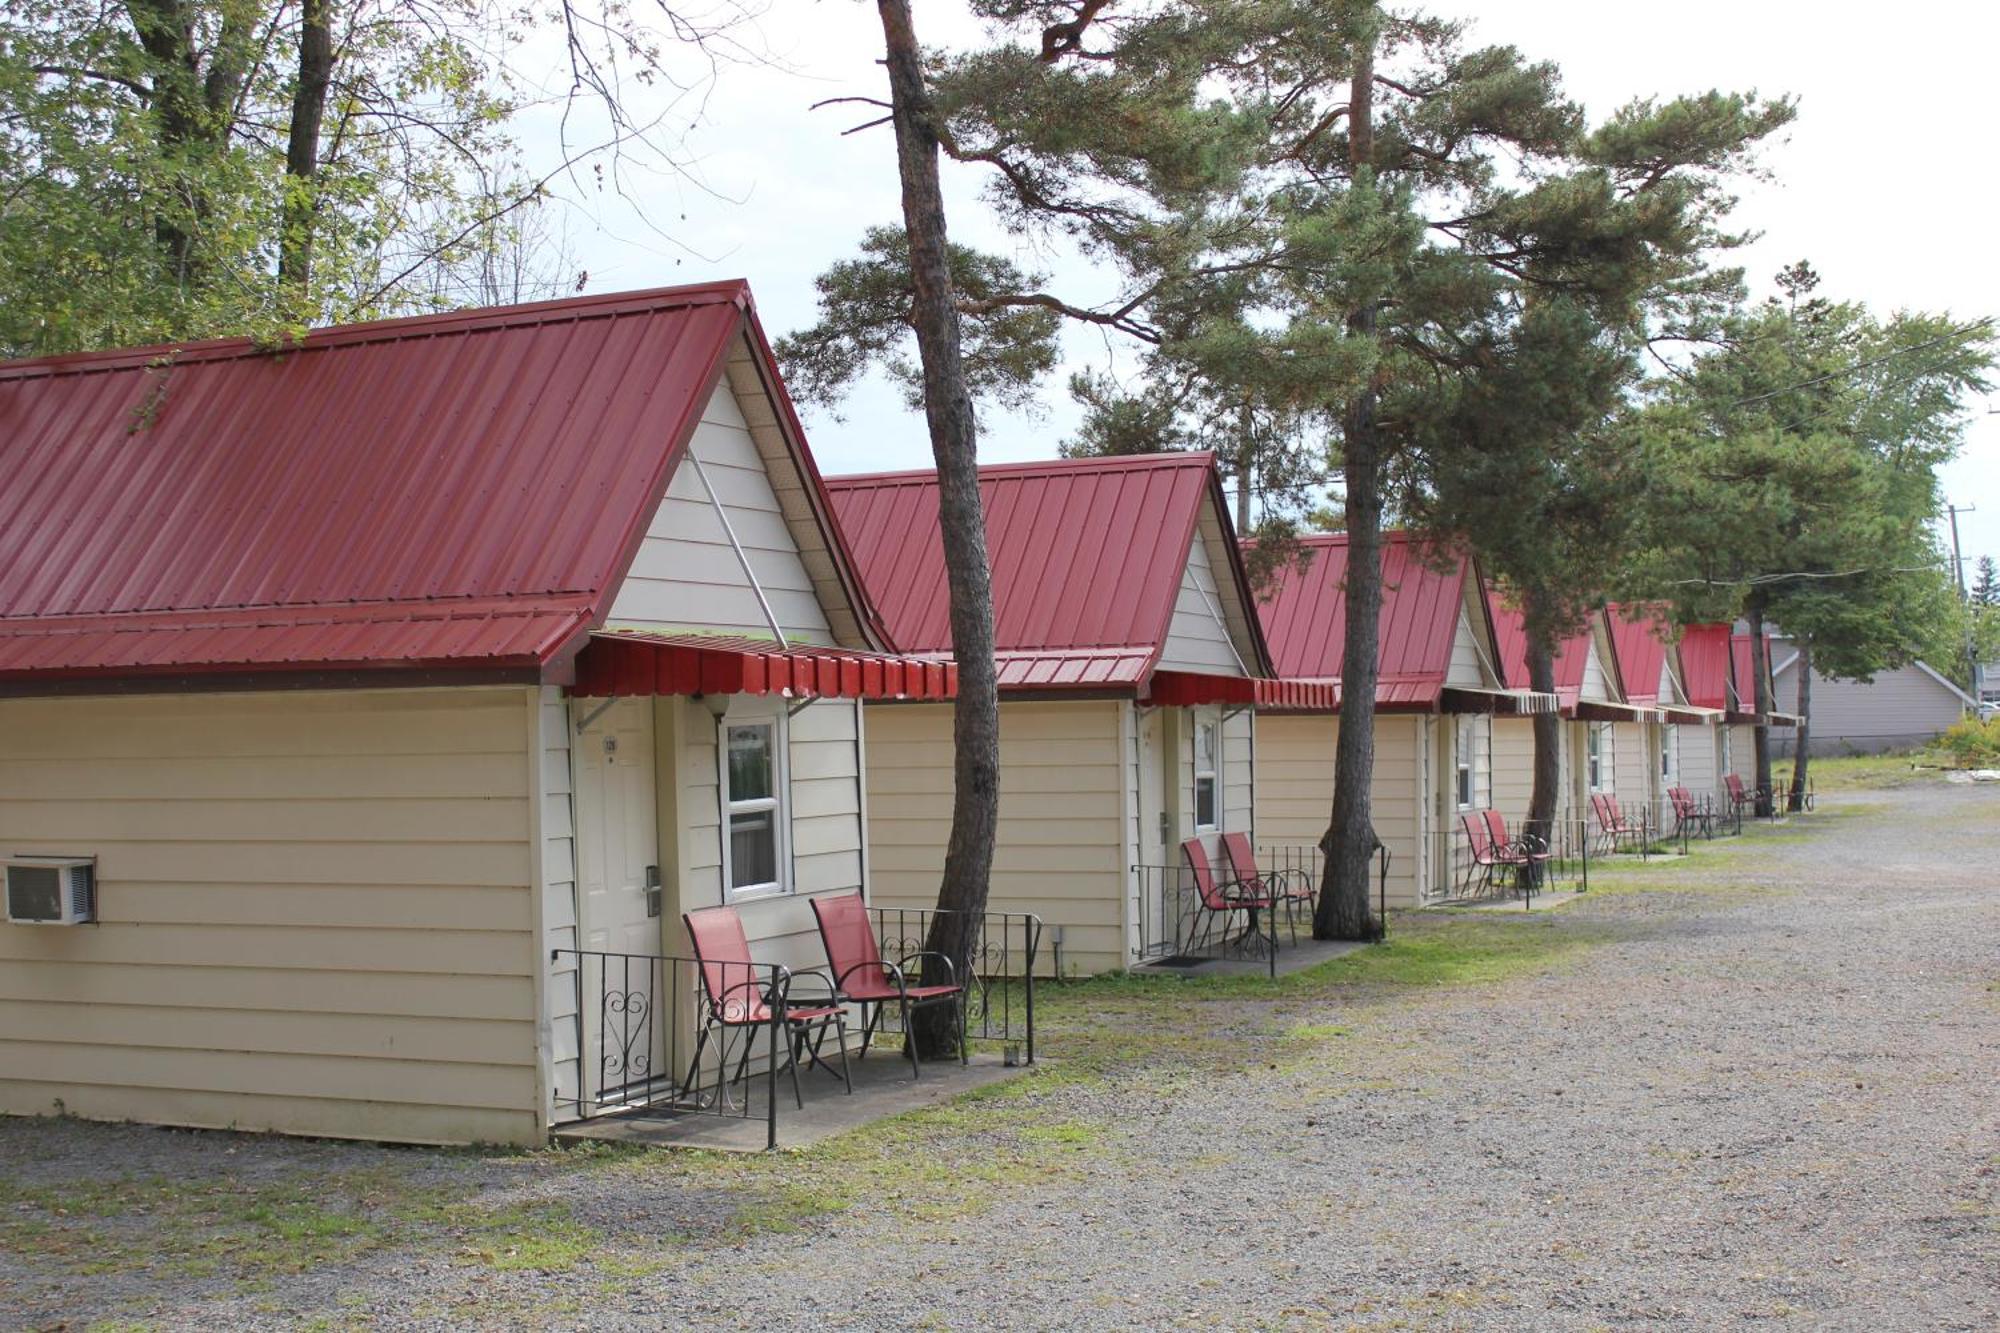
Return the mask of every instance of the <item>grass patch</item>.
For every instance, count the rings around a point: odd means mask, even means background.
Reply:
[[[1812,757],[1808,768],[1809,778],[1814,789],[1820,793],[1895,789],[1939,780],[1938,770],[1950,762],[1940,753],[1929,749],[1878,755]],[[1787,762],[1782,769],[1784,779],[1789,782],[1790,766]]]

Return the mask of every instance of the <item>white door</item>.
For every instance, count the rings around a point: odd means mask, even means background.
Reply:
[[[573,735],[579,934],[583,950],[584,1071],[598,1100],[615,1104],[623,1095],[637,1101],[654,1081],[671,1075],[663,1066],[667,1035],[662,1015],[673,1008],[665,991],[675,981],[655,960],[663,951],[654,768],[653,700],[621,698],[595,717],[588,717],[602,702],[586,699],[573,702],[573,719],[590,718],[584,730]]]
[[[1144,710],[1137,719],[1137,827],[1135,843],[1138,851],[1139,941],[1144,955],[1153,957],[1171,953],[1177,941],[1178,888],[1182,860],[1178,846],[1172,844],[1172,822],[1167,808],[1170,786],[1167,775],[1173,768],[1168,755],[1163,709]]]

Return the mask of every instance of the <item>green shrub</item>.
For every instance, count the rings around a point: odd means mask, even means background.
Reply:
[[[1962,768],[2000,767],[2000,715],[1984,722],[1969,716],[1946,730],[1940,740],[1940,745],[1953,763]]]

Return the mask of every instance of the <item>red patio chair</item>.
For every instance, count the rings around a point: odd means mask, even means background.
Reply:
[[[1248,833],[1239,831],[1222,833],[1220,840],[1225,859],[1237,884],[1254,894],[1261,893],[1274,898],[1284,908],[1291,940],[1297,942],[1296,914],[1300,905],[1305,905],[1309,913],[1316,899],[1316,889],[1309,870],[1301,866],[1288,867],[1267,873],[1259,870]]]
[[[722,1031],[719,1060],[726,1071],[728,1032],[770,1026],[774,1019],[787,1031],[787,1061],[797,1104],[804,1108],[797,1067],[801,1056],[831,1071],[819,1053],[829,1027],[836,1035],[842,1065],[838,1073],[850,1095],[852,1088],[847,1066],[844,1007],[833,1001],[831,984],[824,1001],[795,1007],[789,1003],[790,986],[799,978],[818,974],[796,973],[782,967],[761,967],[754,962],[741,918],[734,907],[722,906],[685,912],[682,917],[697,962],[702,991],[703,1019],[685,1086],[694,1089],[703,1053],[713,1033]],[[741,1082],[746,1074],[755,1039],[746,1036],[732,1083]]]
[[[1704,837],[1713,837],[1713,811],[1703,807],[1685,786],[1676,786],[1668,789],[1668,794],[1675,819],[1675,825],[1672,836],[1679,837],[1687,830],[1699,831]]]
[[[1535,835],[1524,833],[1519,838],[1510,838],[1504,815],[1494,808],[1480,812],[1496,859],[1500,864],[1516,867],[1525,892],[1532,893],[1542,874],[1542,868],[1554,858],[1546,841]]]
[[[948,1004],[955,1010],[961,1064],[968,1060],[965,1038],[965,991],[948,956],[934,952],[916,952],[891,963],[884,960],[863,896],[858,892],[812,897],[811,902],[829,964],[836,994],[860,1007],[866,1018],[859,1057],[864,1059],[888,1004],[898,1006],[906,1053],[916,1078],[921,1078],[921,1063],[909,1025],[913,1011]],[[906,970],[912,962],[930,957],[942,962],[951,982],[939,985],[911,985]]]
[[[1257,931],[1256,914],[1261,911],[1275,911],[1282,902],[1278,896],[1262,885],[1253,886],[1233,879],[1221,879],[1214,872],[1204,846],[1199,838],[1189,838],[1182,843],[1182,850],[1196,889],[1198,916],[1202,926],[1191,943],[1197,948],[1204,947],[1219,923],[1224,933],[1225,945],[1229,942],[1228,925],[1230,915],[1239,912],[1247,914],[1248,928],[1236,942],[1243,944],[1264,938]],[[1275,936],[1270,943],[1275,948]]]
[[[1739,774],[1729,773],[1724,776],[1725,789],[1733,812],[1737,817],[1739,824],[1742,812],[1745,806],[1751,807],[1753,814],[1757,803],[1761,800],[1769,800],[1769,793],[1762,788],[1752,789],[1747,788]]]
[[[1497,853],[1482,813],[1474,812],[1460,815],[1463,829],[1468,839],[1471,857],[1471,870],[1480,872],[1482,891],[1490,891],[1497,871],[1505,863]],[[1472,875],[1468,873],[1468,888]]]
[[[1643,839],[1643,831],[1625,820],[1614,798],[1604,794],[1592,794],[1590,800],[1602,840],[1610,850],[1617,851],[1621,841],[1629,842],[1635,839]]]

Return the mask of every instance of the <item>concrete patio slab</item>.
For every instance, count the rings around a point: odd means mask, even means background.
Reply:
[[[954,1061],[924,1064],[921,1080],[913,1079],[908,1062],[896,1050],[875,1049],[866,1060],[850,1061],[854,1093],[847,1095],[837,1079],[809,1067],[800,1071],[805,1107],[801,1111],[793,1099],[789,1075],[778,1078],[777,1147],[801,1148],[871,1123],[941,1103],[971,1090],[1027,1073],[1029,1066],[1007,1067],[998,1055],[976,1054],[963,1066]],[[553,1136],[560,1141],[598,1141],[737,1152],[759,1152],[767,1147],[768,1078],[757,1074],[735,1092],[740,1113],[727,1115],[645,1109],[609,1114],[557,1127]]]
[[[1133,970],[1143,974],[1191,977],[1242,976],[1270,975],[1271,967],[1267,960],[1259,958],[1205,958],[1185,963],[1161,961],[1146,964]],[[1302,939],[1296,944],[1280,943],[1275,970],[1277,975],[1285,975],[1306,969],[1367,947],[1364,941],[1322,941]]]

